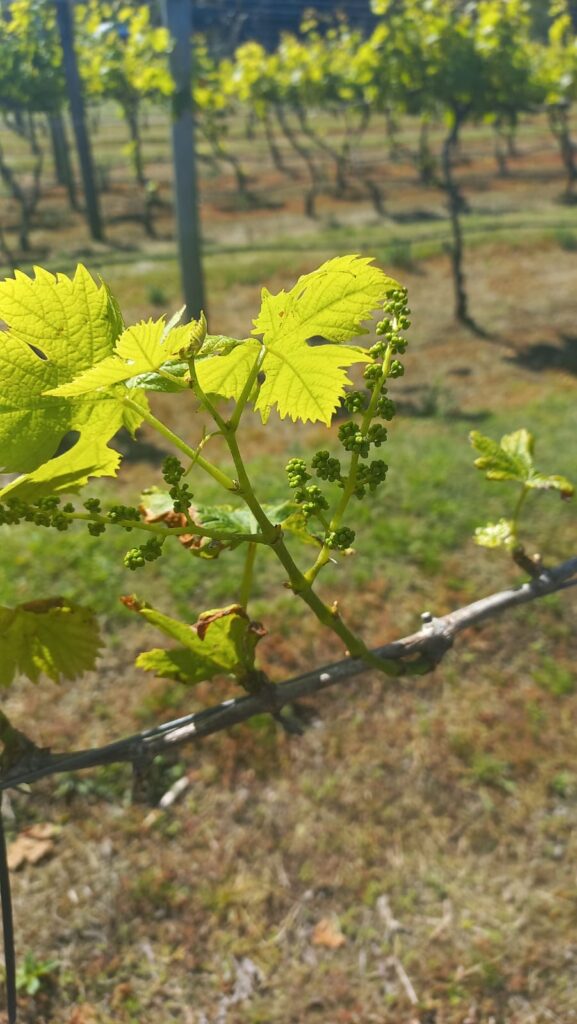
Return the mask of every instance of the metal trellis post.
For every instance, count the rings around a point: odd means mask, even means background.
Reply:
[[[192,99],[192,55],[191,42],[193,5],[191,0],[163,0],[163,21],[172,38],[173,48],[170,57],[170,67],[175,87],[172,99],[172,142],[174,169],[174,188],[181,278],[187,316],[197,318],[205,305],[195,145],[195,130]]]
[[[87,217],[91,235],[94,240],[103,241],[104,235],[95,180],[90,144],[86,128],[82,87],[74,49],[73,24],[69,0],[55,0],[58,25],[63,53],[63,64],[82,179]]]

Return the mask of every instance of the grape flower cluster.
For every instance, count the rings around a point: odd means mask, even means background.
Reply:
[[[406,288],[399,288],[389,292],[383,305],[383,318],[376,326],[378,340],[369,350],[371,361],[364,370],[365,389],[350,389],[342,399],[342,405],[352,417],[339,425],[338,437],[344,452],[349,455],[349,471],[345,471],[339,458],[324,449],[316,452],[310,462],[310,469],[320,481],[335,484],[345,491],[345,497],[353,496],[360,500],[369,492],[374,492],[386,479],[388,467],[384,459],[371,459],[372,452],[387,442],[388,432],[382,421],[391,421],[396,413],[395,405],[388,393],[387,380],[401,377],[404,373],[404,365],[396,356],[404,354],[408,343],[403,333],[410,327]],[[286,467],[289,485],[294,492],[294,498],[307,520],[316,516],[325,526],[324,544],[330,549],[345,550],[351,546],[355,536],[354,529],[339,525],[335,528],[326,523],[323,513],[329,509],[329,502],[319,486],[310,482],[313,476],[303,458],[291,458]]]

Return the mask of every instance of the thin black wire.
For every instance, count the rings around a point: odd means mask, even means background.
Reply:
[[[10,879],[7,858],[7,853],[3,819],[0,808],[0,895],[2,915],[5,972],[8,1024],[17,1024],[16,966],[13,917]]]

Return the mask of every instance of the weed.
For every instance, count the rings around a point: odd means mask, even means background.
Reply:
[[[130,793],[130,777],[126,766],[119,763],[99,768],[92,774],[88,776],[75,773],[63,773],[59,778],[55,788],[54,795],[56,799],[63,799],[69,804],[77,798],[87,802],[94,800],[105,800],[111,803],[122,802],[127,799]]]
[[[577,233],[571,229],[563,228],[558,228],[555,232],[555,239],[562,250],[570,252],[577,252]]]
[[[474,784],[488,786],[510,792],[516,787],[510,777],[510,765],[506,762],[488,752],[477,752],[473,755],[469,770],[469,777]]]
[[[169,873],[156,866],[152,866],[133,876],[128,885],[128,895],[132,914],[149,917],[151,912],[158,916],[168,916],[183,905],[187,898],[185,889],[177,885]]]
[[[533,679],[540,686],[556,697],[566,696],[574,693],[577,688],[577,682],[574,671],[567,668],[551,657],[545,656],[542,661],[541,667],[533,671]]]
[[[402,238],[393,238],[389,244],[386,251],[386,261],[385,265],[391,265],[397,269],[409,271],[415,269],[415,261],[412,244],[409,240]]]
[[[565,799],[574,798],[577,794],[577,776],[574,772],[566,771],[559,771],[551,780],[548,787],[550,792],[554,795]]]
[[[44,988],[50,988],[54,982],[58,966],[57,962],[52,960],[38,960],[33,953],[27,952],[17,969],[16,978],[16,984],[18,991],[23,992],[30,996],[35,996]]]
[[[157,284],[151,284],[147,290],[147,299],[152,305],[166,308],[169,302],[169,298],[164,288]]]

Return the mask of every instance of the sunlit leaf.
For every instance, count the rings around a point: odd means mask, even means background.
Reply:
[[[156,649],[142,653],[136,660],[136,666],[164,677],[176,679],[191,685],[224,674],[233,675],[239,679],[246,678],[253,669],[256,645],[265,632],[260,624],[251,621],[243,608],[235,605],[203,612],[194,624],[188,625],[158,612],[150,606],[133,598],[123,598],[125,605],[140,615],[167,636],[177,641],[180,646],[172,650]]]

